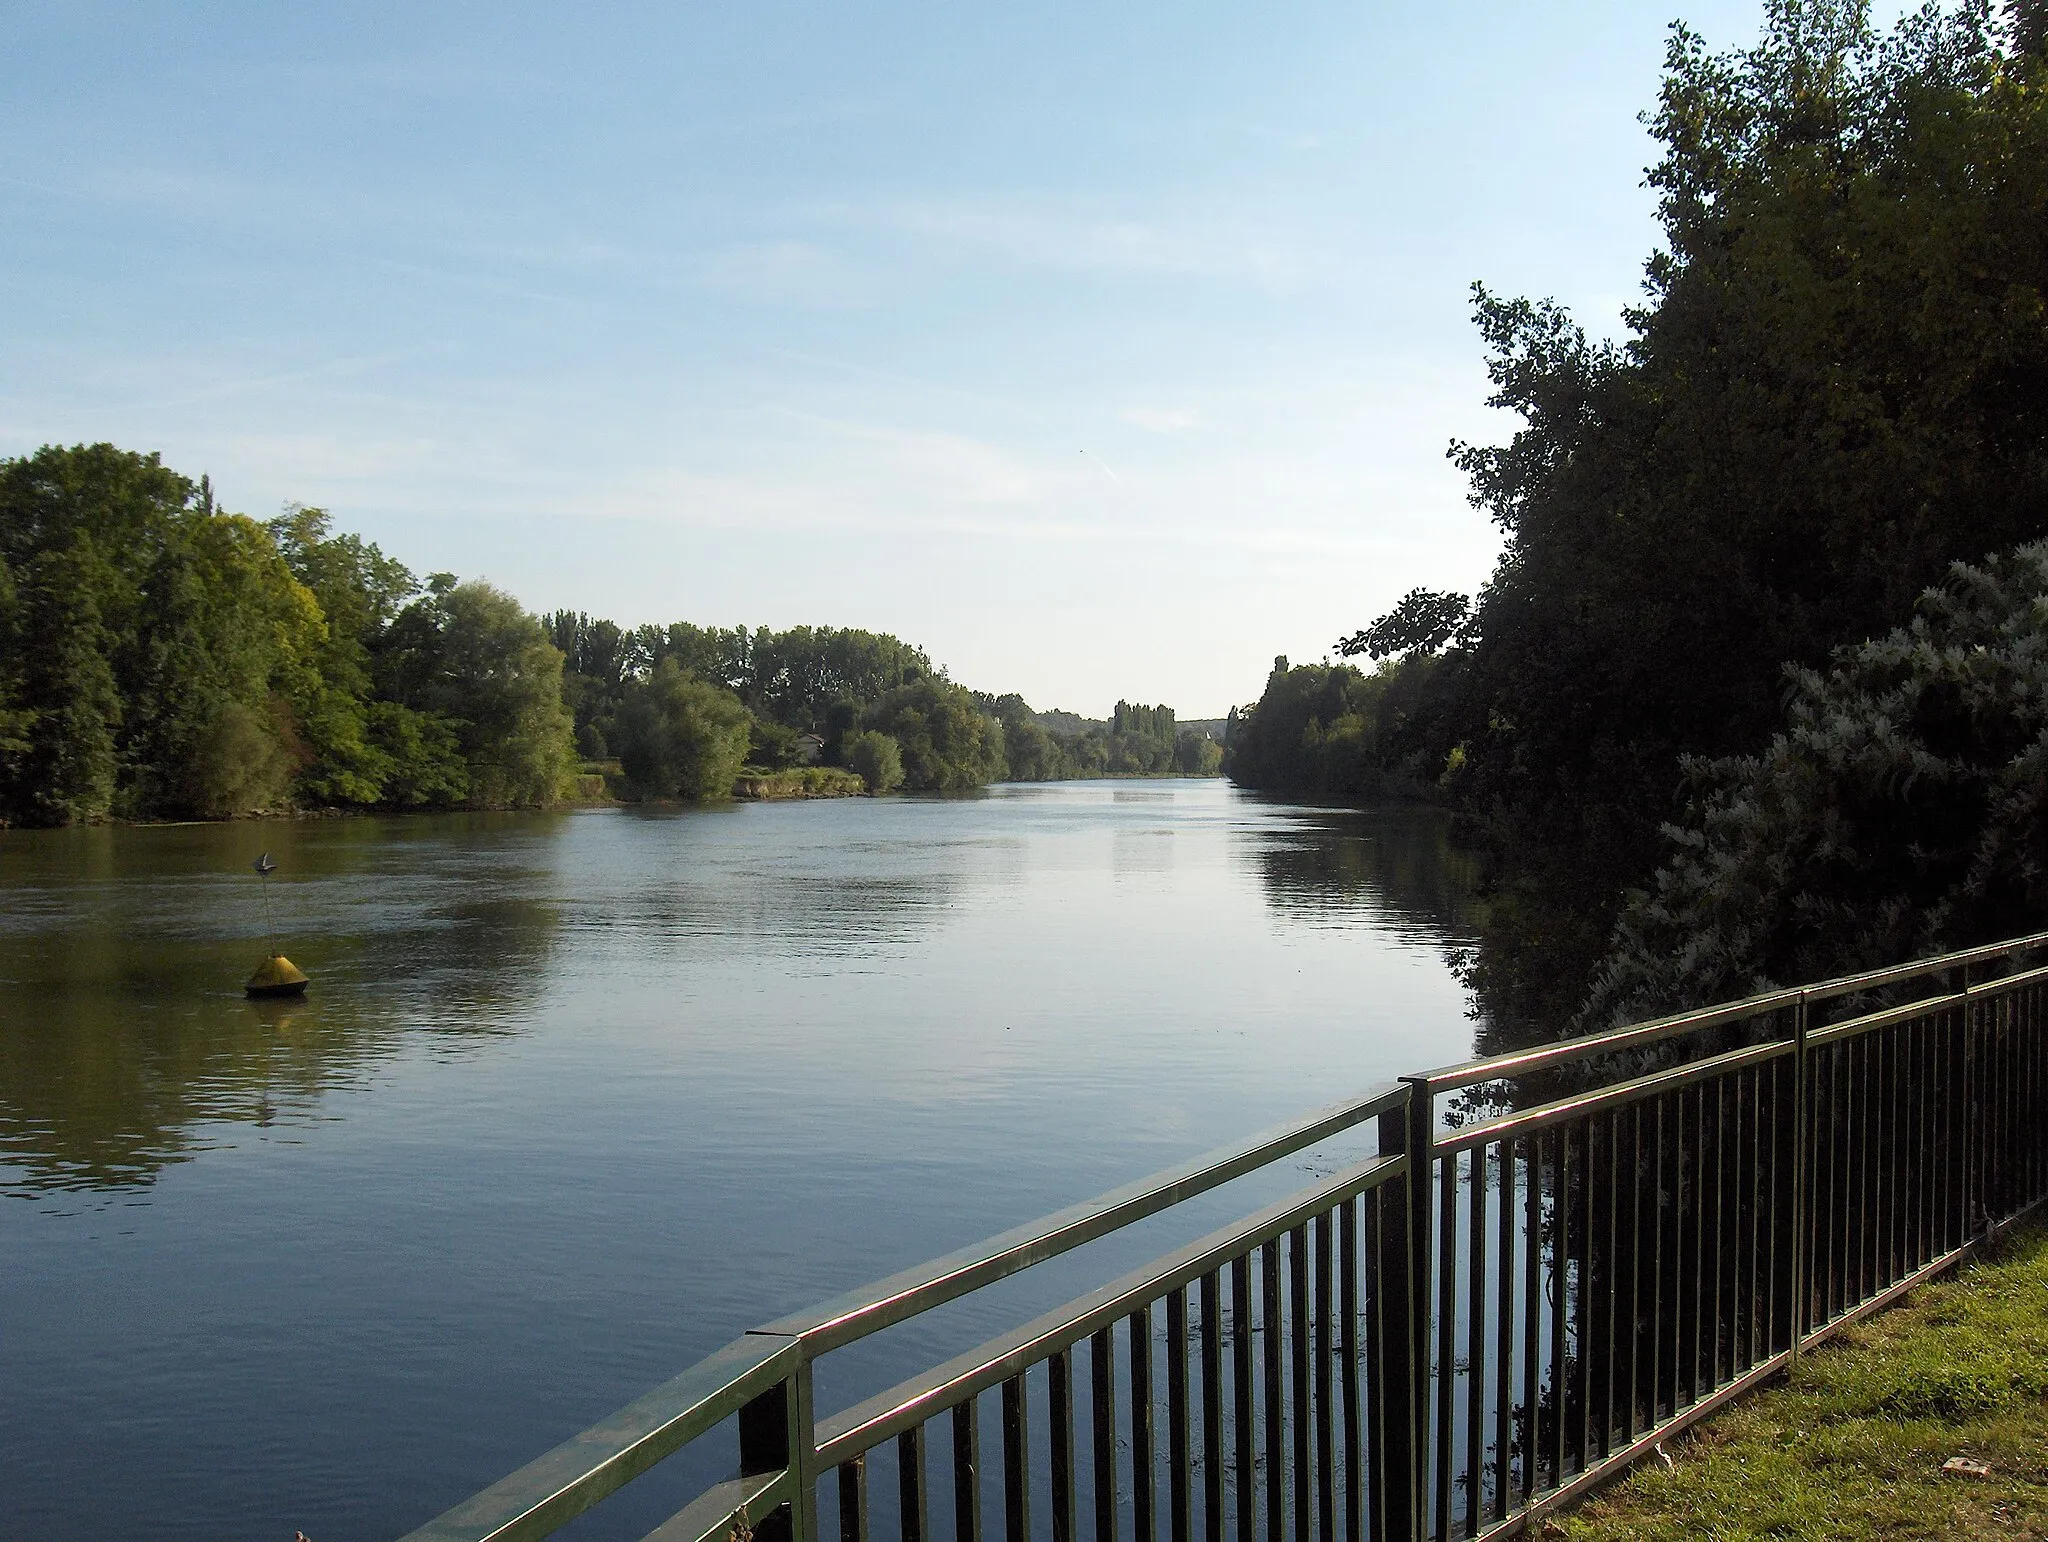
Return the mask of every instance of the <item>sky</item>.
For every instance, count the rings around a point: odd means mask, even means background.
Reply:
[[[1616,336],[1657,236],[1645,128],[1674,14],[1722,48],[1754,40],[1761,0],[1651,3],[804,5],[11,5],[0,107],[0,455],[103,439],[212,479],[227,508],[266,518],[291,501],[319,506],[413,568],[489,579],[527,604],[639,622],[863,626],[918,642],[961,683],[1099,717],[1120,697],[1206,718],[1256,697],[1275,655],[1315,661],[1415,586],[1473,591],[1492,568],[1500,538],[1444,455],[1450,440],[1499,441],[1514,421],[1491,409],[1469,286],[1563,300],[1593,333]]]

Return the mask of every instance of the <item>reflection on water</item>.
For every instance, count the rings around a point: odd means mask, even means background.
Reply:
[[[1469,1046],[1463,994],[1445,960],[1470,934],[1465,866],[1428,813],[1316,810],[1262,803],[1210,781],[1001,788],[981,798],[0,833],[0,1258],[0,1531],[43,1538],[371,1536],[401,1532],[758,1322]],[[280,942],[315,981],[303,1002],[250,1004],[239,986],[264,950],[262,901],[247,863],[267,846]],[[988,1332],[972,1303],[957,1320],[848,1354],[844,1388],[879,1386],[948,1333]]]
[[[1473,890],[1478,874],[1476,858],[1451,845],[1449,821],[1431,809],[1395,807],[1385,809],[1304,811],[1289,832],[1279,837],[1248,838],[1271,904],[1307,924],[1355,925],[1361,915],[1440,936],[1468,936],[1481,911]]]
[[[520,981],[545,968],[558,908],[534,855],[566,827],[559,817],[479,816],[411,821],[331,821],[302,825],[226,825],[20,833],[0,844],[0,1024],[0,1194],[117,1189],[148,1183],[162,1167],[220,1143],[202,1132],[214,1126],[292,1124],[313,1116],[324,1090],[355,1082],[407,1034],[470,1035],[501,1032]],[[246,865],[255,849],[271,849],[283,868],[273,898],[285,949],[318,979],[317,991],[297,1002],[249,1002],[238,987],[266,950],[261,897]],[[477,861],[478,838],[500,849],[497,861]]]

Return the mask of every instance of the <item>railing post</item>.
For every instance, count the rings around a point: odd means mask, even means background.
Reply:
[[[1789,1210],[1790,1214],[1788,1308],[1789,1335],[1788,1364],[1796,1363],[1801,1350],[1809,1304],[1809,1207],[1807,1193],[1807,1154],[1811,1103],[1808,1096],[1808,1067],[1807,1038],[1809,1019],[1807,991],[1802,990],[1793,1008],[1792,1105],[1793,1131]]]
[[[811,1365],[806,1359],[790,1376],[741,1407],[738,1415],[741,1477],[790,1470],[796,1491],[794,1503],[782,1505],[765,1517],[745,1517],[758,1542],[816,1542],[817,1526],[814,1472],[815,1436]]]
[[[1429,1377],[1429,1320],[1434,1106],[1431,1092],[1425,1078],[1403,1078],[1409,1094],[1402,1106],[1379,1116],[1380,1151],[1406,1155],[1408,1166],[1397,1204],[1385,1204],[1378,1287],[1385,1299],[1385,1449],[1374,1453],[1375,1470],[1386,1474],[1384,1517],[1389,1537],[1421,1540],[1427,1530],[1426,1439]]]

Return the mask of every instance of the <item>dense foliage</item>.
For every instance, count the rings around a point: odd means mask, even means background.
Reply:
[[[1652,127],[1664,151],[1650,173],[1665,233],[1623,344],[1593,342],[1558,305],[1475,293],[1497,405],[1523,423],[1507,444],[1452,449],[1506,539],[1496,572],[1463,618],[1456,597],[1420,591],[1340,647],[1430,661],[1424,699],[1391,714],[1358,680],[1277,675],[1232,748],[1231,773],[1253,785],[1370,788],[1358,765],[1425,771],[1496,853],[1497,924],[1512,935],[1481,965],[1481,984],[1568,1008],[1588,977],[1625,890],[1645,881],[1661,856],[1657,828],[1681,807],[1685,758],[1757,754],[1780,722],[1783,667],[1822,668],[1836,648],[1890,631],[1955,560],[1974,562],[2048,532],[2048,92],[2043,5],[1927,7],[1881,38],[1849,0],[1770,0],[1762,42],[1748,51],[1715,55],[1689,30],[1675,29]]]
[[[421,599],[407,570],[355,537],[332,537],[320,511],[295,508],[268,526],[217,509],[207,483],[195,484],[149,457],[102,445],[56,448],[0,463],[0,822],[58,824],[109,817],[209,817],[294,804],[542,803],[558,798],[568,766],[567,722],[559,703],[559,659],[517,605],[486,587],[439,577]]]
[[[1839,651],[1826,670],[1791,669],[1788,725],[1760,755],[1689,762],[1693,806],[1665,832],[1674,849],[1649,889],[1631,899],[1586,1013],[1590,1022],[1646,1016],[1655,1011],[1853,971],[2011,935],[2026,919],[2048,915],[2048,542],[2035,542],[1978,567],[1955,563],[1948,583],[1924,596],[1909,626]]]
[[[645,679],[633,681],[626,688],[619,718],[620,759],[624,772],[646,796],[705,800],[727,796],[747,754],[753,719],[735,695],[684,671],[673,657],[663,658]]]

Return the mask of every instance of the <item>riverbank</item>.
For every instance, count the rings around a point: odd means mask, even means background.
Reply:
[[[763,801],[864,796],[867,791],[866,783],[858,773],[841,767],[817,765],[770,771],[743,770],[734,783],[733,797],[745,801]]]
[[[1667,1447],[1673,1466],[1646,1464],[1625,1482],[1545,1528],[1545,1535],[1577,1542],[1649,1542],[1650,1538],[1746,1542],[1750,1539],[2040,1538],[2048,1535],[2048,1224],[2038,1222],[1959,1274],[1913,1292],[1902,1304],[1853,1326],[1802,1360],[1787,1383],[1748,1398]]]

